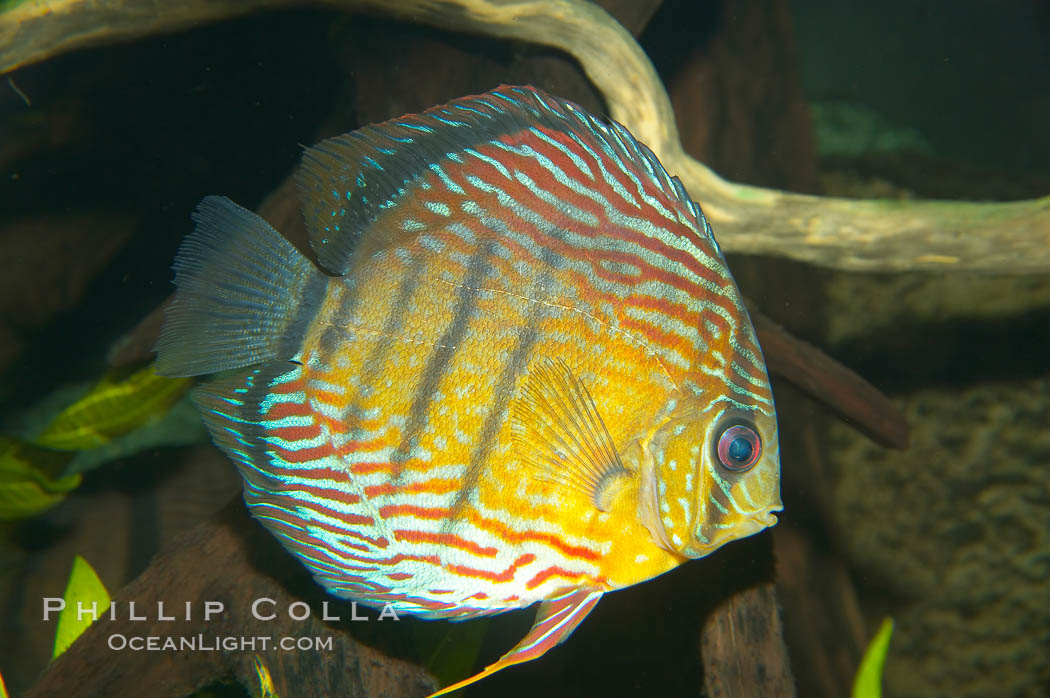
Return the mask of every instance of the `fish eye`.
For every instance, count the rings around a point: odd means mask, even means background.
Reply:
[[[725,429],[719,438],[717,448],[718,458],[722,466],[731,471],[741,472],[750,468],[757,462],[762,450],[761,440],[757,432],[748,425],[736,424]]]

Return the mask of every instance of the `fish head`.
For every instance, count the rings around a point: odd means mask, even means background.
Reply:
[[[777,425],[772,406],[735,404],[729,409],[721,399],[705,405],[690,400],[682,403],[643,443],[639,509],[640,518],[658,545],[683,557],[696,558],[706,556],[728,542],[754,534],[777,523],[774,512],[782,510]]]

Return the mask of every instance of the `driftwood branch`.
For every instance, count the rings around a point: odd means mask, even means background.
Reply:
[[[770,373],[783,377],[808,395],[834,410],[848,423],[882,446],[899,449],[907,449],[910,441],[910,428],[904,415],[891,400],[859,375],[811,345],[795,337],[753,307],[748,308]]]
[[[795,684],[784,639],[776,588],[773,579],[775,572],[773,536],[771,531],[734,543],[718,551],[719,564],[710,566],[697,592],[710,595],[711,605],[703,611],[699,641],[699,651],[703,666],[704,694],[713,698],[751,698],[757,696],[783,698],[795,698]]]
[[[747,698],[758,695],[779,698],[794,698],[796,691],[783,635],[774,583],[767,582],[739,592],[726,599],[704,623],[701,638],[701,653],[705,667],[704,680],[707,695],[720,698]]]
[[[180,698],[216,681],[235,680],[255,695],[261,686],[254,664],[255,656],[267,667],[278,695],[399,696],[418,698],[436,689],[435,681],[419,667],[381,653],[354,640],[346,628],[358,622],[379,623],[374,613],[369,621],[350,621],[350,604],[326,597],[301,566],[284,551],[275,539],[250,518],[239,497],[211,520],[176,538],[169,549],[156,557],[144,573],[113,596],[116,620],[104,616],[92,624],[42,675],[26,694],[27,698],[135,696]],[[122,642],[151,637],[195,640],[200,649],[177,651],[120,649]],[[305,651],[284,651],[277,646],[281,638],[321,638],[332,645]],[[294,620],[288,610],[296,601],[309,603],[311,614],[303,620]],[[221,602],[225,610],[206,621],[204,602]],[[341,616],[344,624],[330,625],[322,620],[324,600],[329,602],[329,616]],[[272,599],[259,607],[257,615],[274,619],[261,621],[251,611],[255,599]],[[254,646],[222,647],[226,643],[256,638]],[[175,620],[160,620],[158,602],[164,602],[163,614]],[[130,601],[135,603],[134,614],[146,620],[131,620]],[[305,607],[297,605],[291,612],[300,617]],[[186,620],[187,601],[191,602],[190,620]]]
[[[829,267],[857,270],[976,270],[1006,273],[1044,273],[1050,270],[1050,198],[1008,203],[862,201],[808,196],[729,183],[683,152],[669,99],[650,61],[630,33],[597,5],[583,0],[239,0],[195,0],[171,4],[162,0],[44,0],[19,4],[0,14],[0,74],[75,48],[182,29],[223,18],[279,7],[314,6],[392,16],[437,27],[553,46],[573,56],[606,99],[611,115],[655,151],[669,171],[680,177],[693,197],[700,201],[726,251],[781,256]]]

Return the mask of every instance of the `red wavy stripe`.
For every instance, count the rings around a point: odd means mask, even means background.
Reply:
[[[483,546],[454,534],[429,532],[407,529],[393,530],[394,538],[400,541],[412,543],[426,543],[439,545],[466,551],[476,556],[483,557],[495,557],[498,553],[498,549],[490,546]]]
[[[497,520],[484,518],[475,513],[468,514],[470,522],[479,528],[493,534],[508,543],[515,544],[526,542],[539,542],[553,547],[568,557],[588,561],[598,561],[601,557],[598,551],[590,548],[569,544],[552,534],[543,532],[527,531],[515,531],[503,523]]]
[[[460,576],[483,579],[499,583],[511,582],[517,569],[530,563],[535,560],[535,555],[531,554],[524,554],[518,558],[507,568],[501,572],[493,572],[486,570],[482,570],[459,565],[449,564],[445,566],[445,569]]]
[[[551,577],[561,577],[571,581],[578,581],[585,576],[585,574],[576,572],[569,571],[557,566],[552,566],[543,570],[536,575],[525,584],[526,589],[534,589]]]

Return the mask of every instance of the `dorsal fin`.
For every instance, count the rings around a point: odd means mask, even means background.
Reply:
[[[322,266],[334,274],[347,274],[355,254],[384,247],[392,231],[378,230],[372,224],[384,210],[396,206],[423,174],[457,167],[463,162],[458,154],[477,145],[502,139],[534,127],[568,133],[605,153],[636,176],[650,182],[680,204],[679,214],[697,233],[714,241],[698,206],[690,200],[680,182],[668,174],[648,148],[634,139],[619,123],[605,124],[574,104],[527,87],[503,86],[482,95],[461,98],[418,114],[407,115],[324,141],[305,151],[297,182],[311,243]]]

